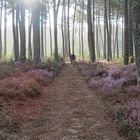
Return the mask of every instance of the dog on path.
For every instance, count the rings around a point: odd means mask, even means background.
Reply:
[[[70,56],[70,60],[71,64],[75,64],[74,63],[76,59],[76,58],[75,54],[71,54]]]

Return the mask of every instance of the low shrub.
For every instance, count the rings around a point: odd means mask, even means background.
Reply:
[[[136,68],[133,64],[126,66],[117,66],[112,63],[108,63],[100,64],[100,62],[99,62],[95,64],[82,63],[78,64],[78,68],[82,75],[84,76],[88,83],[89,87],[95,89],[93,90],[99,91],[107,102],[110,107],[109,108],[110,112],[109,115],[117,120],[117,124],[119,127],[119,131],[124,135],[131,140],[139,140],[140,136],[140,97],[140,86],[137,86]]]
[[[4,97],[5,98],[16,99],[14,98],[23,99],[24,98],[24,94],[23,96],[22,92],[20,92],[20,85],[21,81],[19,79],[15,78],[7,78],[3,80],[0,82],[0,96]]]
[[[34,79],[28,79],[24,81],[20,84],[21,91],[24,92],[22,93],[28,97],[32,98],[39,97],[37,96],[41,95],[41,88],[38,84]]]
[[[118,125],[120,134],[125,135],[128,139],[133,140],[131,139],[135,140],[139,140],[140,136],[140,101],[137,101],[135,100],[130,102],[124,107],[125,106],[121,106],[118,110],[114,111],[113,111],[117,120],[117,124],[120,124]]]
[[[37,63],[33,63],[34,68],[37,69],[49,69],[47,70],[54,69],[58,69],[58,70],[63,67],[64,63],[62,58],[61,58],[58,60],[52,59],[54,58],[50,58],[46,60],[47,61],[42,62],[35,64]]]
[[[30,70],[27,74],[27,77],[34,78],[36,81],[37,82],[43,85],[46,85],[51,79],[52,81],[52,79],[54,76],[54,72],[53,71],[49,71],[46,69],[42,70],[40,69],[36,69],[31,71]]]
[[[7,74],[8,74],[15,68],[14,65],[2,64],[0,66],[0,78],[5,78]]]
[[[6,99],[8,98],[11,99],[25,100],[25,96],[32,97],[36,97],[40,95],[41,94],[40,91],[41,93],[41,88],[38,84],[34,79],[30,79],[20,78],[22,79],[16,78],[7,78],[3,80],[0,83],[0,96]]]

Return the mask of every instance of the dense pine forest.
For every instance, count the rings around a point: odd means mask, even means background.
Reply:
[[[140,0],[0,0],[0,139],[3,140],[93,140],[140,140]]]
[[[82,1],[78,0],[74,1],[68,1],[64,0],[56,1],[38,1],[33,0],[29,1],[25,0],[20,0],[14,1],[10,0],[1,1],[1,33],[0,38],[1,42],[0,47],[0,57],[2,58],[9,57],[16,61],[23,61],[23,62],[27,60],[40,61],[48,57],[55,56],[55,58],[62,56],[65,60],[70,54],[75,53],[79,59],[90,58],[91,61],[94,61],[98,59],[106,59],[109,61],[123,57],[125,58],[124,63],[128,65],[129,57],[133,63],[133,58],[133,32],[134,28],[133,24],[134,18],[138,18],[134,11],[132,6],[133,2],[131,1],[114,1],[116,0],[108,1]]]

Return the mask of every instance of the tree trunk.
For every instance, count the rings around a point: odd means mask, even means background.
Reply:
[[[50,10],[48,6],[49,21],[49,27],[50,39],[50,55],[53,56],[52,41],[52,34],[51,23]]]
[[[133,39],[132,34],[132,26],[133,28],[132,22],[133,18],[132,20],[132,0],[128,0],[128,19],[129,17],[128,22],[128,28],[129,42],[129,51],[130,63],[133,63],[134,61],[134,55],[133,52],[134,54],[133,49],[133,41],[132,37]]]
[[[69,54],[69,58],[71,54],[71,50],[70,37],[70,25],[69,20],[70,16],[69,18],[70,14],[70,0],[68,0],[68,10],[67,8],[68,12],[67,10],[68,14],[67,19],[68,29],[67,27],[68,31],[68,42]]]
[[[20,60],[21,62],[25,62],[26,58],[26,38],[25,35],[26,37],[25,32],[25,8],[23,3],[21,3],[20,6]]]
[[[20,55],[19,52],[19,4],[17,2],[16,9],[16,22],[15,26],[16,34],[16,47],[17,45],[16,49],[17,47],[18,57],[21,57],[18,55]],[[20,58],[18,58],[18,59],[19,59]]]
[[[19,54],[16,42],[17,42],[16,39],[16,35],[15,22],[15,13],[13,9],[12,10],[12,22],[13,36],[13,46],[14,50],[12,51],[14,51],[14,55],[15,61],[18,61],[19,57]]]
[[[18,61],[19,59],[19,47],[17,34],[18,26],[17,27],[18,22],[17,19],[18,21],[17,15],[18,9],[17,11],[16,9],[16,14],[14,10],[14,5],[12,5],[12,22],[13,36],[13,41],[14,55],[15,61]],[[15,8],[17,9],[17,7]]]
[[[41,8],[41,58],[44,58],[44,40],[43,27],[43,18],[44,14],[43,16],[43,10]]]
[[[122,58],[124,55],[124,17],[122,17]]]
[[[81,25],[79,21],[79,57],[81,57]],[[79,20],[80,18],[80,13],[79,15]]]
[[[106,55],[107,48],[106,50],[107,41],[106,43],[107,39],[107,36],[106,38],[107,33],[106,26],[106,7],[104,2],[105,11],[104,12],[104,54],[103,52],[104,56],[104,59],[107,59],[107,53]]]
[[[65,0],[63,0],[63,5],[62,14],[61,25],[62,39],[62,46],[63,58],[65,61],[65,43],[64,30],[64,8]]]
[[[6,0],[3,2],[5,2],[5,6],[4,19],[4,55],[6,58],[7,48],[7,5]]]
[[[90,58],[92,62],[95,62],[96,61],[95,50],[95,41],[94,32],[95,34],[94,27],[94,19],[95,19],[93,14],[93,23],[92,25],[91,11],[91,0],[88,0],[87,9],[87,13],[88,27],[88,40],[89,48]],[[93,11],[94,9],[94,0],[93,2]]]
[[[58,51],[58,40],[57,36],[58,30],[57,31],[58,17],[58,12],[60,4],[60,0],[58,0],[57,6],[56,4],[56,0],[53,0],[54,4],[53,8],[54,14],[53,12],[54,16],[54,45],[55,49],[54,54],[55,59],[57,60],[59,56]]]
[[[1,5],[0,14],[0,60],[2,56],[2,11],[3,5],[3,1],[1,1]]]
[[[28,30],[28,59],[31,60],[32,60],[32,53],[31,40],[31,34],[32,24],[31,13],[29,11],[29,23],[28,27],[29,25]]]
[[[75,51],[74,47],[75,41],[75,20],[76,14],[77,4],[77,0],[75,0],[75,4],[74,11],[73,23],[72,36],[72,52],[74,55]]]
[[[82,16],[81,29],[81,47],[82,59],[84,58],[84,39],[83,35],[84,25],[84,0],[82,0]]]
[[[37,64],[38,61],[39,63],[41,59],[40,58],[40,8],[39,4],[36,4],[33,9],[32,13],[33,23],[33,37],[34,51],[34,60]]]
[[[112,30],[111,17],[111,4],[110,0],[109,1],[109,10],[108,8],[109,12],[108,11],[109,15],[107,19],[107,14],[106,17],[107,31],[108,44],[107,49],[107,57],[108,61],[112,60],[112,54],[111,41],[111,36],[112,32],[111,28]],[[105,0],[105,1],[106,1],[107,0]],[[108,22],[108,20],[109,20],[109,21]]]
[[[125,0],[125,20],[124,18],[125,22],[125,32],[124,37],[125,35],[124,39],[125,37],[124,44],[124,64],[127,65],[128,65],[129,61],[129,41],[128,32],[129,34],[128,29],[128,0]]]
[[[46,9],[44,16],[45,14],[45,24],[44,29],[45,27],[44,32],[44,37],[45,43],[44,41],[45,45],[44,43],[45,47],[44,45],[44,52],[45,50],[44,55],[47,59],[47,11]],[[47,10],[47,4],[45,2],[45,7]]]
[[[97,14],[96,21],[97,25],[96,26],[96,48],[97,54],[97,58],[100,59],[100,50],[99,37],[99,11],[96,11],[96,16]]]
[[[137,79],[139,86],[140,84],[140,15],[139,17],[140,9],[140,4],[139,6],[138,4],[134,6],[133,13],[133,19],[134,25],[133,23],[134,29],[134,40],[135,44],[134,42],[135,46],[135,55],[136,59],[137,73]]]

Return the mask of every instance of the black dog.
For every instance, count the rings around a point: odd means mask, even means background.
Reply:
[[[75,61],[76,59],[76,58],[75,54],[71,54],[73,55],[70,55],[70,60],[72,65]]]

